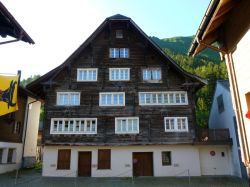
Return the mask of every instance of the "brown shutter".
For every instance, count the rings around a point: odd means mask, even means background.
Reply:
[[[71,150],[69,149],[65,149],[61,150],[58,150],[58,156],[57,169],[70,169],[70,162]]]
[[[111,150],[109,149],[100,149],[102,150],[98,150],[98,169],[110,169],[111,167],[110,161],[111,159]]]

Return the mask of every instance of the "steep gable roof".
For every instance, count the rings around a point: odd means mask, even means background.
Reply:
[[[189,73],[185,71],[172,59],[163,52],[159,46],[155,43],[145,34],[143,30],[141,30],[137,24],[130,18],[119,14],[116,14],[116,15],[106,18],[102,24],[92,33],[80,47],[67,58],[65,62],[60,65],[39,78],[28,85],[27,84],[27,88],[33,91],[39,89],[39,84],[41,87],[41,84],[45,83],[50,80],[50,81],[55,77],[57,76],[59,72],[63,70],[66,66],[70,64],[74,58],[82,52],[95,38],[104,28],[110,21],[127,21],[139,32],[158,53],[165,59],[172,64],[175,69],[183,74],[188,77],[189,77],[200,84],[200,86],[207,84],[207,81],[195,75]]]
[[[226,90],[230,91],[230,87],[229,80],[217,80],[217,84],[219,84],[225,88]]]
[[[0,1],[0,36],[5,37],[8,35],[17,39],[17,40],[21,40],[25,42],[27,42],[31,44],[34,44],[34,42],[31,37],[30,37],[16,20],[2,3]]]

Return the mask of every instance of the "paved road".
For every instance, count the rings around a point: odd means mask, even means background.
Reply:
[[[23,170],[19,172],[19,176],[17,179],[17,183],[15,186],[15,173],[11,173],[5,174],[0,175],[0,187],[76,187],[80,186],[95,187],[153,187],[213,187],[248,187],[247,182],[238,178],[234,177],[191,177],[189,186],[189,178],[185,177],[142,177],[131,179],[133,178],[74,178],[42,177],[41,173],[34,170]]]

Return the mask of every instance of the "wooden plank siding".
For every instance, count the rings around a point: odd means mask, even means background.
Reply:
[[[26,108],[27,96],[18,95],[18,109],[16,112],[10,113],[0,117],[0,124],[1,128],[0,133],[0,141],[9,142],[13,142],[20,143],[22,142],[23,130],[24,126],[25,114]],[[16,122],[20,122],[20,127],[18,132],[14,133],[14,127]]]
[[[192,79],[176,69],[172,63],[164,58],[159,53],[129,21],[110,21],[94,39],[84,49],[74,56],[71,63],[64,67],[59,73],[54,75],[51,79],[51,85],[43,84],[43,90],[45,94],[45,117],[44,136],[45,144],[77,144],[81,145],[122,144],[148,144],[191,143],[195,138],[195,108],[194,95],[197,88],[189,86],[183,86],[184,83],[196,83],[200,84],[198,80]],[[97,118],[97,134],[76,134],[66,135],[50,134],[51,118]],[[154,92],[156,91],[187,91],[188,95],[188,105],[144,106],[139,106],[139,92]],[[115,117],[134,117],[139,117],[139,134],[115,134]],[[113,107],[99,107],[99,92],[125,92],[125,106]],[[188,117],[188,132],[165,132],[164,127],[164,117],[168,116],[179,117]],[[57,92],[80,92],[80,106],[56,106],[56,96]],[[145,83],[142,79],[142,68],[155,67],[161,68],[162,75],[162,79],[161,83]],[[98,68],[98,80],[95,82],[77,82],[77,68]],[[109,81],[109,68],[122,68],[130,68],[130,81]],[[109,48],[129,48],[129,59],[113,59],[109,58]],[[115,30],[122,29],[124,38],[120,39],[115,39]]]

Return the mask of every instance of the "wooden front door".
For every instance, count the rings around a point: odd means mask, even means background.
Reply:
[[[90,177],[91,175],[91,152],[79,152],[78,157],[78,176],[86,176]]]
[[[153,153],[151,152],[134,152],[133,155],[133,176],[153,176]]]

